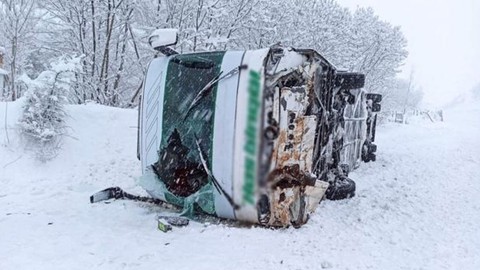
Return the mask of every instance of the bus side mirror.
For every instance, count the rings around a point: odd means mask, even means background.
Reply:
[[[176,44],[178,40],[178,30],[176,29],[157,29],[149,36],[148,41],[150,45],[154,50],[158,51],[167,56],[171,55],[178,54],[177,52],[170,48],[168,47]]]

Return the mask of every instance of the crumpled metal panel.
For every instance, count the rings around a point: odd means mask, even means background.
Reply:
[[[275,226],[300,226],[308,220],[309,215],[313,213],[323,197],[328,186],[327,182],[317,180],[317,176],[313,173],[314,163],[313,165],[318,116],[314,114],[307,115],[314,96],[314,77],[315,71],[318,66],[311,58],[293,51],[288,51],[284,54],[290,56],[280,60],[278,67],[289,66],[281,61],[288,61],[293,58],[292,64],[296,67],[281,68],[279,73],[272,72],[271,81],[267,80],[266,84],[273,86],[271,115],[273,119],[269,121],[278,124],[278,136],[274,141],[270,170],[267,179],[267,186],[270,202],[270,217],[266,225]],[[269,108],[265,108],[265,114],[269,114]],[[281,87],[287,83],[294,85]]]

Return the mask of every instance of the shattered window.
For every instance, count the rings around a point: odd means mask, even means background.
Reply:
[[[217,85],[215,84],[206,90],[205,86],[219,75],[224,52],[209,52],[183,55],[177,55],[171,58],[168,65],[163,106],[162,135],[161,144],[159,148],[159,161],[153,165],[156,174],[165,185],[170,194],[177,198],[170,198],[170,200],[187,197],[211,187],[206,170],[202,163],[200,152],[201,150],[210,170],[212,162],[213,131]],[[207,212],[215,211],[207,208]]]

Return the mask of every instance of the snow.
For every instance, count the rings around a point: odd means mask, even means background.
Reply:
[[[473,103],[445,111],[445,123],[418,122],[411,125],[387,124],[379,128],[377,136],[378,151],[377,162],[364,164],[350,176],[357,182],[357,197],[343,201],[323,201],[305,227],[274,230],[228,223],[217,224],[213,220],[206,224],[191,222],[189,226],[164,233],[156,228],[156,216],[166,211],[154,206],[127,201],[114,201],[109,204],[89,204],[89,195],[109,186],[119,186],[132,193],[145,194],[135,183],[140,174],[140,163],[136,158],[136,111],[106,107],[94,104],[68,106],[70,134],[64,141],[63,149],[57,158],[47,163],[39,163],[20,147],[21,142],[15,130],[15,121],[19,118],[23,99],[16,102],[8,104],[9,144],[5,135],[5,102],[0,104],[0,269],[177,269],[451,269],[480,269],[480,235],[478,231],[480,205],[478,173],[480,165],[480,105]]]
[[[8,75],[8,72],[5,70],[1,68],[0,69],[0,75]]]

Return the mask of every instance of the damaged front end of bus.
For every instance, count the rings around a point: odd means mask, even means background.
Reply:
[[[364,74],[340,72],[316,51],[278,46],[259,50],[206,52],[186,54],[178,54],[165,46],[165,42],[155,39],[150,43],[165,56],[155,58],[149,65],[144,82],[139,117],[138,152],[142,168],[141,186],[158,202],[165,202],[180,207],[184,216],[191,217],[200,212],[224,218],[275,227],[300,226],[305,223],[323,198],[342,199],[354,196],[355,183],[347,177],[349,160],[359,155],[345,155],[343,149],[345,134],[345,109],[357,103],[365,80]],[[365,131],[360,131],[361,140],[365,141]]]
[[[268,217],[262,220],[269,225],[282,226],[286,224],[299,225],[304,224],[323,196],[329,199],[344,199],[355,195],[355,183],[347,177],[341,154],[345,132],[345,109],[355,103],[356,96],[349,91],[363,87],[365,78],[363,74],[342,72],[337,71],[329,62],[314,50],[300,50],[291,48],[273,47],[266,59],[263,126],[262,154],[260,176],[260,186],[264,191],[260,199],[265,201],[260,205],[269,205],[269,208],[259,208],[260,215]]]

